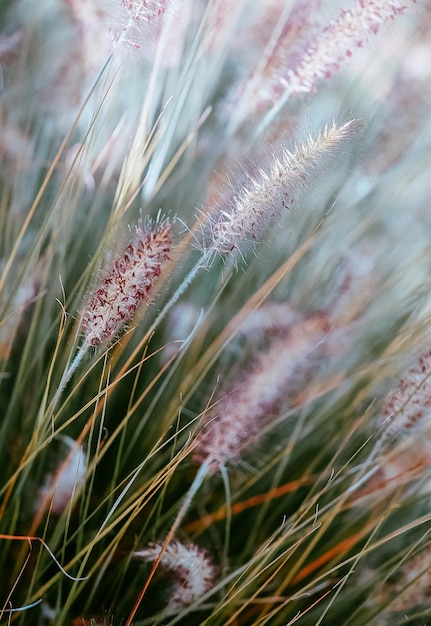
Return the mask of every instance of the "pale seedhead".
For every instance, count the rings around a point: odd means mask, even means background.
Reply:
[[[35,505],[35,512],[42,508],[49,508],[52,514],[59,516],[71,505],[74,494],[79,492],[80,487],[84,484],[87,468],[87,456],[81,446],[77,443],[68,438],[64,438],[65,442],[69,448],[64,459],[60,464],[56,471],[49,474],[46,478],[43,487],[39,490]],[[48,507],[45,506],[48,499]]]
[[[404,11],[406,6],[397,0],[357,0],[352,9],[341,10],[337,20],[332,21],[319,32],[315,36],[306,46],[306,52],[295,69],[288,69],[285,78],[281,77],[280,81],[285,94],[306,93],[315,90],[317,85],[323,80],[331,77],[353,53],[354,47],[361,48],[371,36],[378,33],[382,25]]]
[[[388,425],[382,437],[386,440],[394,436],[399,437],[417,427],[423,422],[427,421],[431,414],[431,348],[428,348],[419,355],[417,364],[409,369],[399,380],[398,387],[391,392],[384,403],[382,414],[382,421],[388,421]]]
[[[175,539],[167,546],[162,555],[160,563],[160,567],[171,575],[173,582],[172,594],[166,608],[166,614],[175,613],[185,607],[190,605],[201,598],[215,583],[218,572],[218,568],[213,564],[212,559],[206,550],[192,543],[182,543]],[[153,562],[158,558],[162,548],[163,543],[152,543],[146,548],[132,553],[133,558],[141,558],[149,562]]]
[[[292,324],[285,336],[273,338],[269,348],[256,356],[256,361],[250,371],[244,373],[243,378],[232,385],[230,390],[223,389],[220,394],[220,399],[205,411],[204,418],[205,424],[198,436],[194,456],[196,462],[208,464],[212,472],[216,472],[229,463],[238,464],[244,450],[252,444],[258,442],[264,428],[280,417],[282,408],[293,404],[319,362],[325,349],[325,343],[330,327],[326,315],[314,315],[300,320]]]
[[[252,178],[248,186],[243,188],[233,199],[232,206],[223,210],[212,220],[211,233],[208,237],[207,249],[226,254],[240,248],[248,242],[257,242],[269,226],[271,222],[292,206],[299,191],[304,188],[311,173],[318,168],[325,169],[330,158],[351,139],[355,131],[355,121],[350,121],[340,126],[335,123],[326,127],[314,137],[309,136],[307,140],[295,146],[292,151],[284,149],[280,157],[274,157],[268,172],[260,170],[259,177]]]

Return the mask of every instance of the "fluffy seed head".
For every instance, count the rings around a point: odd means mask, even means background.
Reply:
[[[281,79],[282,87],[289,93],[305,93],[314,91],[317,84],[326,78],[330,77],[339,70],[343,62],[352,55],[353,48],[362,47],[371,35],[376,35],[383,24],[403,12],[406,7],[397,0],[357,0],[353,9],[341,10],[338,19],[329,23],[309,44],[306,51],[295,69],[288,70],[286,77]]]
[[[172,243],[171,236],[171,228],[169,222],[165,221],[154,226],[149,223],[135,227],[133,237],[123,252],[116,257],[111,270],[107,273],[91,296],[86,306],[81,313],[84,336],[84,343],[86,347],[95,346],[112,341],[125,325],[131,320],[139,306],[149,301],[149,293],[156,278],[160,275],[163,263],[168,260]]]
[[[308,176],[318,166],[325,165],[325,160],[341,145],[352,137],[354,123],[351,121],[339,127],[334,122],[331,126],[327,126],[315,137],[310,137],[303,143],[298,144],[293,151],[284,150],[280,158],[274,158],[269,173],[261,170],[259,179],[252,179],[250,186],[244,189],[234,198],[231,209],[223,210],[211,227],[212,234],[211,248],[221,253],[229,253],[248,240],[255,241],[263,234],[271,221],[292,205],[296,193],[304,186]]]
[[[423,547],[420,551],[407,561],[397,570],[395,583],[387,582],[383,587],[379,599],[386,604],[390,601],[390,603],[385,611],[382,615],[379,622],[383,626],[388,626],[397,622],[400,623],[397,618],[405,619],[405,613],[419,606],[429,606],[431,595],[431,548],[429,544]]]
[[[206,462],[210,467],[210,471],[215,472],[229,462],[239,462],[243,450],[258,440],[264,427],[272,423],[279,416],[283,401],[293,404],[314,370],[321,354],[329,328],[328,319],[323,315],[315,315],[293,325],[286,337],[274,339],[269,349],[259,356],[254,366],[234,389],[207,411],[205,418],[206,424],[203,430],[198,436],[194,454],[195,460],[199,463]]]
[[[144,22],[148,22],[164,14],[165,10],[166,1],[147,0],[121,0],[121,5],[127,12],[131,20],[135,23]]]
[[[280,335],[288,331],[294,324],[300,320],[300,312],[286,303],[274,303],[266,303],[259,308],[251,312],[242,324],[239,330],[239,335],[247,338],[247,342],[255,344],[267,337]]]
[[[39,490],[36,507],[36,511],[47,497],[51,501],[50,510],[55,515],[61,515],[66,508],[70,503],[74,494],[84,483],[87,466],[87,457],[81,446],[67,437],[63,438],[69,449],[67,455],[56,471],[47,475],[43,487]]]
[[[155,50],[162,31],[167,21],[167,16],[171,8],[171,13],[176,0],[121,0],[117,0],[118,8],[114,17],[114,22],[109,28],[110,36],[115,46],[119,44],[126,44],[131,51],[144,50],[146,56],[150,51],[150,57]]]
[[[417,424],[428,419],[431,414],[431,348],[428,348],[419,356],[417,364],[408,370],[406,374],[400,379],[398,386],[388,397],[383,408],[383,414],[386,418],[390,418],[392,422],[384,434],[384,439],[389,439],[392,435],[396,435],[411,429]]]
[[[191,543],[184,544],[178,541],[173,541],[168,545],[161,558],[161,568],[172,574],[174,581],[174,589],[167,608],[167,613],[173,613],[178,611],[182,608],[191,604],[204,595],[213,586],[217,573],[217,569],[214,565],[207,551]],[[154,562],[159,556],[163,543],[151,543],[147,548],[133,553],[133,557],[142,558],[149,562]]]

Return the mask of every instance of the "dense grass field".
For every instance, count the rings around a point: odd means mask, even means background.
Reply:
[[[431,300],[431,4],[419,0],[1,0],[0,17],[0,624],[47,626],[207,625],[212,626],[386,626],[431,624],[431,425]]]

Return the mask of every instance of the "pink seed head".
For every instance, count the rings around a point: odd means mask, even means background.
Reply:
[[[233,388],[206,412],[204,429],[199,433],[194,451],[194,458],[197,463],[207,463],[211,473],[215,473],[228,463],[239,463],[243,452],[251,445],[259,441],[264,429],[280,417],[284,402],[293,406],[322,359],[326,349],[326,342],[330,326],[328,318],[323,314],[315,314],[308,319],[304,318],[294,322],[284,337],[275,337],[267,350],[258,354],[254,365]]]
[[[318,83],[333,76],[341,67],[346,57],[352,57],[353,49],[357,47],[361,48],[370,37],[378,34],[381,26],[398,15],[402,14],[406,7],[400,0],[357,0],[351,9],[340,10],[338,19],[329,23],[309,41],[301,59],[295,68],[288,68],[284,76],[280,76],[280,82],[289,94],[315,92]]]
[[[419,356],[415,365],[408,370],[400,380],[397,388],[392,391],[386,399],[383,408],[383,414],[386,418],[390,418],[392,421],[388,429],[383,433],[383,441],[387,440],[391,436],[405,433],[414,428],[418,424],[426,422],[430,415],[431,399],[431,350],[429,345],[424,352]]]
[[[128,322],[132,319],[138,308],[144,303],[148,303],[150,291],[156,278],[160,275],[163,263],[168,260],[172,244],[170,223],[166,221],[153,226],[149,223],[135,227],[134,234],[131,240],[123,252],[116,257],[111,270],[107,273],[91,296],[86,306],[81,312],[84,342],[87,347],[95,346],[112,341]]]

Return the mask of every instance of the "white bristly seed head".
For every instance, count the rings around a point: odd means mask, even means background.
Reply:
[[[217,568],[213,563],[210,556],[206,550],[192,543],[182,543],[175,539],[168,545],[163,553],[160,564],[162,569],[170,573],[174,582],[173,592],[167,607],[167,613],[174,613],[186,606],[190,605],[204,595],[214,584],[217,574]],[[162,548],[163,543],[150,543],[147,548],[135,552],[131,555],[136,558],[141,558],[149,562],[154,562],[158,557]]]

